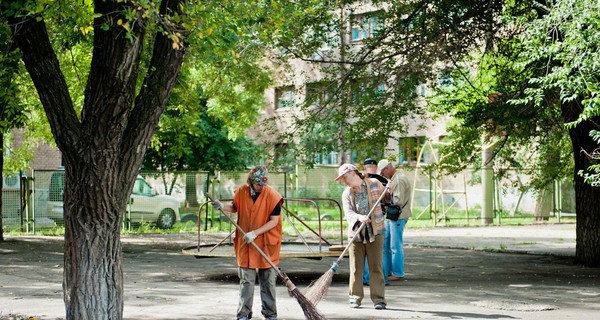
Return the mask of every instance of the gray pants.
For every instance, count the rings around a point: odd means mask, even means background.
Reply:
[[[254,291],[254,287],[258,270],[258,275],[260,287],[260,292],[262,304],[262,308],[261,312],[264,317],[277,317],[276,300],[276,282],[277,272],[272,268],[264,269],[252,269],[239,267],[238,272],[240,280],[240,298],[237,313],[237,318],[246,317],[252,318],[252,310]]]

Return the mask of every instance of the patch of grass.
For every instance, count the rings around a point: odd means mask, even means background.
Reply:
[[[517,242],[519,243],[514,243],[514,245],[524,245],[537,244],[537,242]]]
[[[39,235],[50,236],[60,236],[64,235],[64,230],[65,232],[64,226],[58,226],[50,228],[47,227],[43,228],[36,228],[35,234]],[[4,227],[3,232],[4,235],[16,236],[21,235],[33,234],[33,230],[31,228],[29,232],[24,231],[19,228],[10,228]]]

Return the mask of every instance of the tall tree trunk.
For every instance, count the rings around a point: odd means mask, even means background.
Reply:
[[[64,76],[50,42],[44,20],[26,15],[12,17],[10,21],[14,39],[23,53],[23,60],[39,95],[57,144],[62,152],[65,168],[64,208],[65,224],[65,245],[63,287],[67,319],[85,320],[90,319],[122,319],[123,307],[123,279],[120,234],[124,211],[146,149],[157,126],[180,69],[183,58],[184,48],[173,47],[172,41],[162,32],[156,33],[152,55],[145,78],[136,97],[136,85],[147,22],[142,19],[142,11],[131,10],[137,14],[129,31],[111,22],[126,18],[122,15],[127,6],[134,6],[135,2],[115,1],[95,1],[94,38],[93,56],[85,92],[85,98],[80,118],[75,111]],[[162,0],[160,7],[161,14],[168,12],[181,14],[180,0]],[[178,30],[185,30],[180,26],[173,26]],[[163,26],[166,31],[171,26]]]
[[[64,295],[67,311],[67,319],[121,319],[123,308],[123,279],[120,234],[126,204],[125,200],[132,186],[124,186],[125,181],[119,170],[108,168],[99,171],[104,173],[99,176],[97,170],[81,170],[81,166],[66,162],[65,167],[65,191],[64,195],[65,231],[64,275],[63,280]],[[102,159],[94,158],[102,163],[113,163],[115,159]]]
[[[586,156],[598,148],[598,144],[590,137],[590,131],[595,130],[600,130],[596,124],[600,123],[600,117],[594,117],[590,119],[582,122],[569,130],[570,137],[572,141],[575,165],[574,174],[574,181],[576,208],[576,261],[581,264],[588,266],[600,266],[600,188],[592,186],[584,181],[583,177],[580,175],[580,171],[587,172],[587,169],[590,164],[590,159]],[[575,121],[583,109],[579,101],[575,101],[562,106],[562,110],[563,116],[566,122]]]

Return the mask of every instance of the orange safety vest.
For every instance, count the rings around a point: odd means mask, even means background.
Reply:
[[[269,221],[271,213],[278,203],[282,201],[282,196],[267,184],[254,203],[250,194],[250,187],[244,184],[235,190],[234,199],[234,203],[237,210],[238,224],[246,233],[257,229]],[[253,245],[245,242],[240,231],[236,230],[234,241],[234,246],[236,254],[238,266],[246,268],[271,268],[271,266],[257,250]],[[272,261],[274,265],[278,265],[282,238],[282,220],[280,215],[278,223],[275,227],[257,237],[254,242],[266,255]]]

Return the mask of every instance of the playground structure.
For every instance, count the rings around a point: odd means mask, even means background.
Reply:
[[[530,177],[518,169],[507,168],[497,165],[492,162],[484,164],[480,170],[464,168],[453,176],[444,173],[443,159],[452,155],[440,153],[436,146],[447,146],[451,143],[439,141],[438,137],[432,137],[426,141],[420,149],[414,171],[414,177],[411,203],[415,209],[415,201],[419,194],[424,194],[429,198],[427,202],[419,206],[413,215],[413,219],[420,219],[427,211],[434,226],[440,223],[445,226],[449,220],[448,213],[454,208],[464,212],[464,216],[458,218],[455,213],[451,218],[464,220],[468,226],[475,220],[485,221],[485,217],[473,213],[473,208],[482,207],[482,213],[486,206],[494,223],[501,224],[503,219],[511,218],[518,216],[517,212],[533,216],[534,207],[539,200],[534,190],[528,188]],[[545,217],[554,216],[559,223],[563,217],[575,217],[574,207],[564,208],[563,203],[572,203],[572,185],[567,182],[556,180],[550,190],[552,205],[548,212],[543,213]],[[490,150],[496,142],[480,146],[481,150]],[[425,153],[429,153],[427,164],[422,160]],[[492,223],[491,219],[485,223]],[[471,174],[470,180],[466,177]],[[482,179],[476,182],[471,180]]]
[[[446,155],[439,155],[434,148],[434,144],[447,145],[450,144],[439,141],[435,142],[429,138],[419,151],[414,177],[411,204],[414,202],[416,192],[427,192],[429,195],[429,204],[420,211],[415,218],[419,219],[423,214],[429,210],[430,215],[435,225],[439,220],[445,223],[449,210],[455,206],[461,199],[464,199],[465,205],[466,216],[467,222],[469,219],[469,210],[467,198],[466,179],[465,171],[462,171],[462,182],[463,180],[462,190],[445,189],[442,178],[442,169],[439,163],[443,160]],[[425,166],[429,177],[429,189],[417,187],[417,179],[419,174],[419,170],[423,170]],[[430,164],[422,165],[423,154],[428,148],[431,152],[432,157],[435,161],[435,167]],[[444,195],[455,194],[459,196],[452,199],[450,204],[446,206],[446,198]],[[441,213],[440,210],[440,202],[441,204]]]
[[[285,223],[289,224],[294,231],[295,236],[284,236],[280,254],[280,258],[308,258],[319,259],[325,257],[337,257],[344,248],[344,219],[342,209],[338,201],[326,198],[283,198],[284,202],[300,202],[314,205],[317,213],[317,231],[312,227],[302,218],[291,210],[285,205],[281,206],[283,210],[281,212],[282,218]],[[186,255],[191,255],[197,258],[216,257],[235,257],[233,245],[233,234],[236,232],[230,223],[229,227],[230,231],[222,240],[217,243],[204,243],[202,237],[202,228],[198,227],[198,240],[196,246],[188,247],[183,249],[182,253]],[[321,215],[319,202],[326,201],[334,203],[339,210],[339,236],[334,232],[330,235],[338,240],[340,244],[334,244],[324,236],[322,225],[324,216]],[[306,228],[316,239],[310,239],[297,228],[296,224],[300,224]],[[198,225],[201,226],[201,221],[202,209],[211,201],[206,201],[200,207],[198,213]],[[207,211],[206,210],[204,220],[205,224],[209,220]],[[232,201],[232,199],[220,199],[219,201],[223,202]]]

